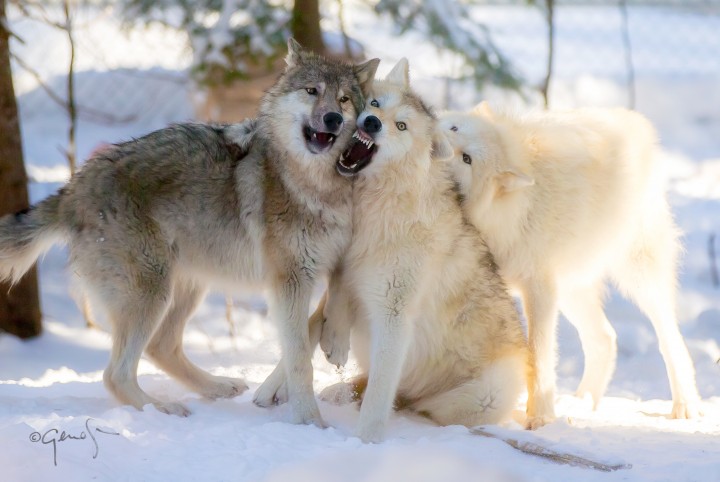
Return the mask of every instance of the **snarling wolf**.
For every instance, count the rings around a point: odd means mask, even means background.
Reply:
[[[159,401],[143,391],[137,383],[137,364],[143,351],[164,371],[207,398],[233,397],[248,388],[242,380],[213,376],[193,365],[182,351],[182,335],[185,323],[210,286],[231,287],[254,285],[267,289],[271,314],[278,324],[295,423],[323,424],[312,390],[311,350],[306,323],[311,293],[316,280],[335,266],[347,247],[351,233],[351,183],[335,171],[335,162],[352,137],[357,116],[364,106],[363,90],[373,78],[379,59],[356,66],[326,59],[304,50],[291,38],[284,73],[263,98],[256,121],[238,125],[212,126],[194,124],[174,125],[133,141],[105,148],[87,162],[65,187],[27,212],[0,218],[0,278],[17,280],[52,243],[65,241],[69,246],[70,266],[83,283],[85,292],[105,308],[112,325],[113,352],[103,378],[107,387],[121,402],[140,408],[150,403],[163,412],[186,415],[189,410],[179,403]]]
[[[554,419],[555,365],[557,351],[555,329],[559,310],[577,328],[585,356],[584,372],[578,390],[578,396],[590,395],[597,406],[611,378],[616,362],[616,334],[602,310],[605,281],[610,278],[648,316],[655,329],[668,374],[673,401],[672,417],[679,418],[698,417],[700,404],[693,364],[678,328],[676,317],[677,256],[680,250],[679,235],[665,197],[654,129],[642,115],[622,109],[581,109],[572,111],[513,115],[495,111],[483,103],[472,113],[446,113],[441,122],[455,151],[452,167],[465,197],[464,208],[471,222],[483,233],[506,281],[519,291],[528,322],[532,372],[529,378],[528,428],[536,428]]]
[[[401,60],[384,80],[376,80],[372,85],[365,110],[358,117],[354,143],[339,157],[338,171],[356,177],[353,193],[353,238],[341,265],[331,276],[328,291],[309,322],[312,341],[318,340],[330,363],[341,365],[347,360],[350,340],[362,373],[350,383],[330,386],[320,396],[333,402],[363,399],[356,433],[365,441],[381,441],[394,403],[422,414],[440,424],[463,424],[468,426],[498,422],[510,415],[525,384],[527,357],[526,342],[517,311],[477,230],[465,221],[444,159],[453,152],[432,111],[409,87],[407,60]],[[282,396],[282,371],[276,370],[258,391],[266,398]]]

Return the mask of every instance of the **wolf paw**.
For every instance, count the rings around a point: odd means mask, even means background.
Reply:
[[[253,397],[253,403],[258,406],[266,408],[277,405],[285,404],[288,400],[288,396],[287,387],[284,381],[278,386],[268,378],[256,391]]]
[[[526,418],[525,427],[528,430],[536,430],[548,424],[553,422],[556,418],[553,416],[535,416]]]
[[[297,424],[314,425],[319,428],[324,429],[330,426],[323,420],[317,407],[311,408],[308,407],[306,410],[301,409],[299,405],[295,405],[295,409],[293,415],[293,423]]]
[[[356,432],[357,436],[365,443],[381,443],[384,439],[384,424],[380,422],[375,422],[375,423],[359,425]]]
[[[344,366],[347,362],[350,347],[349,344],[350,333],[336,331],[333,325],[327,323],[323,328],[320,343],[321,348],[325,354],[327,361],[338,367]]]
[[[185,417],[189,416],[192,412],[184,405],[180,403],[174,402],[154,402],[153,406],[159,411],[166,414],[179,416],[181,417]]]
[[[224,398],[233,398],[240,395],[246,391],[248,387],[244,380],[236,378],[215,376],[217,377],[213,377],[212,382],[200,393],[205,397],[212,400]]]
[[[358,400],[357,392],[355,386],[351,383],[340,382],[327,387],[320,393],[319,398],[324,401],[336,405],[345,405]]]
[[[699,418],[703,416],[703,414],[700,408],[700,402],[698,401],[687,402],[681,401],[683,402],[674,402],[671,414],[671,418],[676,419],[692,419]]]

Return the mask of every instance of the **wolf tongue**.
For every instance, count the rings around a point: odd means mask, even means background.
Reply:
[[[318,142],[322,144],[329,144],[331,141],[333,136],[329,133],[318,132],[314,134]]]

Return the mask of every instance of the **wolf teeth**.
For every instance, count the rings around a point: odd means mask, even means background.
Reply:
[[[356,139],[362,143],[369,149],[374,145],[374,141],[370,140],[371,139],[366,139],[362,137],[360,137],[357,130],[353,135],[352,137]]]

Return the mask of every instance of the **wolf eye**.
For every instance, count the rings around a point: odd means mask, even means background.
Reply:
[[[339,99],[340,104],[341,103],[344,103],[348,101],[349,100],[349,96],[345,96],[347,95],[343,96]]]
[[[469,165],[473,164],[472,163],[472,159],[468,154],[464,153],[463,152],[462,160],[463,158],[463,162]]]
[[[307,88],[305,89],[308,94],[311,95],[317,95],[317,89],[313,87],[309,88]]]
[[[373,99],[370,103],[371,106],[375,107],[379,107],[379,102],[375,99]]]
[[[407,128],[406,124],[403,122],[397,122],[396,125],[399,130],[402,131],[406,130]]]

